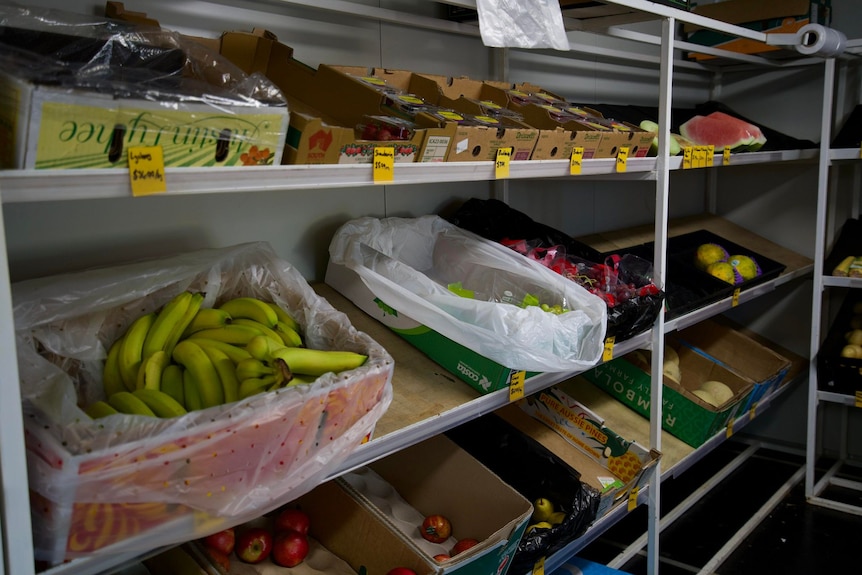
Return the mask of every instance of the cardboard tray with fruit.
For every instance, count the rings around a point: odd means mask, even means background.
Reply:
[[[820,390],[842,394],[853,395],[862,391],[862,297],[851,290],[844,300],[817,354],[817,368],[818,372],[817,383]]]
[[[290,495],[300,495],[321,481],[369,435],[391,401],[392,358],[378,343],[352,326],[345,315],[315,293],[295,267],[277,257],[267,243],[257,242],[18,282],[12,285],[15,325],[33,515],[34,548],[37,560],[52,563],[94,554],[143,551],[205,535],[228,522],[235,524],[266,512]],[[238,296],[275,304],[294,317],[303,334],[303,347],[313,351],[341,351],[365,357],[360,367],[313,376],[308,383],[266,387],[275,390],[229,398],[226,380],[215,374],[225,388],[196,383],[205,361],[186,362],[187,371],[195,376],[189,389],[208,392],[207,402],[185,393],[187,411],[182,405],[172,416],[154,417],[144,410],[124,411],[109,389],[108,350],[130,337],[130,328],[142,318],[161,315],[170,301],[189,291],[201,295],[201,308],[218,307]],[[180,347],[193,350],[194,333],[176,344],[172,357],[178,361]],[[95,415],[91,407],[101,402],[106,412]],[[213,401],[216,390],[225,391],[220,403]]]

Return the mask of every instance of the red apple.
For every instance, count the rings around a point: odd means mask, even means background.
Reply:
[[[293,508],[286,508],[279,513],[275,518],[274,527],[275,531],[296,531],[307,536],[310,526],[310,519],[307,513],[299,509]]]
[[[273,548],[273,537],[270,531],[261,527],[250,527],[242,531],[238,535],[235,547],[235,554],[244,562],[254,564],[259,563],[268,558]]]
[[[404,567],[396,567],[388,571],[386,575],[416,575],[415,571],[411,569]]]
[[[218,565],[226,572],[230,572],[230,556],[216,549],[207,547],[205,550],[208,556],[212,561],[214,563]]]
[[[454,556],[478,544],[478,540],[471,538],[465,538],[458,540],[451,550],[449,555]]]
[[[423,538],[434,543],[441,543],[445,541],[450,537],[452,530],[451,524],[447,518],[442,515],[436,514],[425,517],[421,526],[420,531]]]
[[[271,556],[273,562],[282,567],[294,567],[303,561],[309,552],[309,544],[306,535],[292,530],[278,532],[275,536]]]
[[[204,538],[204,544],[207,548],[216,550],[225,555],[229,555],[234,551],[235,545],[235,532],[234,528],[228,528],[209,535]]]
[[[440,553],[433,556],[433,559],[438,562],[442,562],[451,559],[450,555],[444,553]]]

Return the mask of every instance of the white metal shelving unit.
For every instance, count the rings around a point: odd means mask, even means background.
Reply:
[[[844,411],[862,406],[862,390],[858,390],[854,396],[823,391],[818,388],[818,354],[823,341],[824,315],[823,304],[824,292],[830,288],[842,288],[857,289],[862,287],[862,282],[855,278],[834,277],[826,274],[824,269],[829,229],[828,215],[829,203],[836,201],[830,194],[830,180],[832,161],[839,160],[860,160],[860,150],[829,150],[829,144],[832,137],[833,111],[826,103],[832,100],[836,75],[835,60],[826,60],[824,80],[824,101],[821,124],[821,141],[818,171],[818,197],[816,219],[815,259],[813,276],[814,284],[812,308],[811,359],[810,364],[807,403],[807,431],[805,477],[805,494],[808,501],[813,504],[856,515],[862,515],[862,506],[846,503],[827,490],[836,487],[862,493],[862,483],[841,478],[837,474],[847,463],[847,455],[844,447],[847,437],[847,428],[843,429],[842,449],[836,462],[818,478],[817,467],[820,450],[820,432],[821,413],[828,404],[843,406]]]
[[[4,231],[0,283],[0,360],[0,422],[0,469],[3,491],[0,522],[3,538],[1,574],[27,575],[34,574],[23,429],[9,286],[7,251]],[[371,169],[366,166],[283,166],[267,168],[217,169],[168,169],[169,196],[347,188],[374,185]],[[658,66],[660,75],[659,124],[662,135],[669,133],[674,67],[712,72],[710,67],[674,58],[675,52],[692,47],[675,39],[674,28],[678,22],[692,23],[764,42],[765,34],[707,19],[645,0],[604,0],[661,21],[662,31],[660,38],[615,27],[616,21],[566,19],[567,29],[600,31],[611,36],[660,46],[660,56],[635,58],[645,65]],[[43,172],[27,171],[0,172],[0,192],[3,204],[130,198],[127,174],[113,171],[80,170]],[[655,269],[657,282],[663,285],[665,278],[669,183],[672,172],[683,169],[681,157],[668,157],[668,137],[662,138],[658,158],[629,159],[625,175],[616,173],[614,159],[585,161],[581,178],[610,178],[616,180],[647,180],[655,182]],[[501,391],[477,398],[427,421],[372,441],[357,450],[340,469],[340,473],[417,442],[506,404],[509,396]],[[812,269],[800,269],[742,293],[736,302],[729,298],[668,322],[661,315],[651,330],[614,347],[614,356],[648,345],[657,351],[653,355],[653,378],[661,376],[664,334],[730,309],[732,305],[760,297],[777,286],[809,274]],[[262,10],[277,11],[280,4],[355,16],[360,18],[449,33],[478,36],[478,27],[337,0],[283,0],[258,3]],[[485,182],[495,180],[491,161],[437,165],[419,164],[397,165],[392,186],[437,182]],[[651,573],[658,573],[658,538],[661,527],[659,512],[661,479],[680,472],[724,439],[721,434],[671,469],[657,468],[657,479],[638,499],[650,507],[646,543]],[[74,561],[49,569],[48,573],[80,575],[107,572],[136,558],[136,553],[121,554]],[[547,179],[568,178],[569,161],[512,162],[510,179]],[[814,162],[829,150],[766,152],[733,155],[733,166],[783,162]],[[622,517],[625,507],[619,507],[596,523],[586,535],[547,560],[546,566],[550,571]],[[748,67],[791,68],[817,63],[809,60],[779,61],[718,51],[721,55]],[[534,393],[574,374],[544,374],[527,380],[526,393]],[[650,421],[651,447],[661,450],[661,416],[654,413]],[[604,49],[599,58],[630,58],[632,53]],[[584,52],[595,54],[596,47],[571,44],[573,58]],[[661,386],[653,386],[651,405],[661,406]],[[449,1],[443,3],[475,8],[475,1]],[[754,414],[744,414],[734,425],[742,428]],[[721,155],[715,155],[712,164],[720,171]],[[758,411],[770,403],[767,398]]]

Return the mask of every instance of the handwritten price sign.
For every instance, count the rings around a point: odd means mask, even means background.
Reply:
[[[130,182],[133,196],[142,196],[166,192],[166,185],[163,152],[161,146],[150,146],[146,147],[130,147],[128,153]]]
[[[394,147],[390,146],[374,147],[373,170],[373,179],[375,183],[384,182],[389,182],[394,180]]]

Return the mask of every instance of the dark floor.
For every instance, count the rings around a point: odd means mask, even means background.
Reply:
[[[858,559],[862,544],[862,516],[832,510],[805,502],[804,477],[713,572],[722,575],[803,575],[858,573]],[[662,532],[659,544],[659,574],[666,575],[698,573],[726,543],[776,491],[804,465],[804,459],[796,455],[767,449],[759,449],[756,454],[700,500],[686,513]],[[747,445],[733,441],[725,443],[679,476],[664,483],[661,492],[661,513],[669,511],[745,449]],[[647,506],[640,506],[577,555],[600,564],[608,564],[634,540],[645,532],[647,524]],[[639,575],[647,573],[646,549],[620,569],[624,572]],[[862,494],[830,488],[827,492],[831,497],[862,506]],[[860,480],[860,469],[843,467],[845,477]]]

